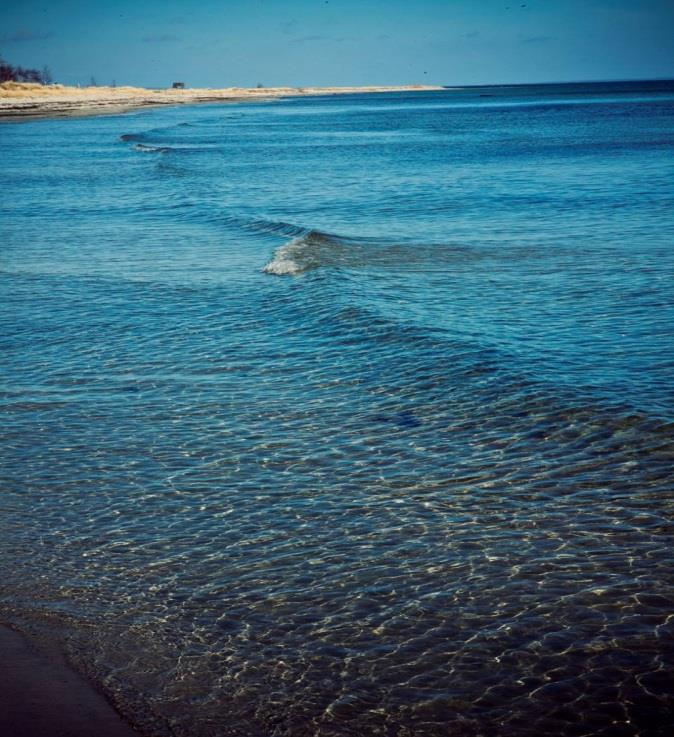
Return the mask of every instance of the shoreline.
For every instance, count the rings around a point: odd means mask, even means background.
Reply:
[[[0,671],[0,733],[19,737],[92,737],[140,737],[145,733],[134,728],[96,686],[69,663],[57,637],[46,644],[16,628],[4,619],[0,623],[0,658],[4,664]],[[222,102],[269,101],[288,97],[440,90],[444,88],[420,85],[381,87],[277,88],[255,89],[235,88],[221,89],[149,90],[138,88],[69,88],[53,85],[49,87],[20,83],[0,84],[0,122],[26,122],[31,120],[62,119],[119,114],[146,108]]]
[[[423,85],[341,87],[286,87],[264,88],[178,89],[155,90],[130,87],[97,87],[77,88],[58,85],[45,86],[25,83],[5,83],[0,86],[0,122],[24,122],[28,120],[119,114],[145,108],[219,102],[266,101],[290,97],[399,92],[436,91],[445,89],[441,86]]]
[[[0,670],[0,733],[20,737],[92,737],[141,737],[141,733],[135,730],[94,686],[70,666],[63,655],[56,651],[47,653],[37,643],[5,623],[0,623],[0,657],[4,665]]]

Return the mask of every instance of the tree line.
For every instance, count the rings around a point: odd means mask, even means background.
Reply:
[[[44,66],[42,70],[32,69],[27,69],[20,66],[15,66],[10,64],[0,57],[0,83],[8,81],[21,82],[29,82],[43,84],[53,84],[52,76],[48,67]]]

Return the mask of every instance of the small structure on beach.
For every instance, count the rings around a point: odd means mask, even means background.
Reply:
[[[183,82],[173,82],[172,84],[172,88],[175,89],[185,89],[185,83]]]

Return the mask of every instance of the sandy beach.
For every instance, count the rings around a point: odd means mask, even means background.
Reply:
[[[37,650],[34,644],[15,631],[0,625],[0,653],[3,665],[0,671],[0,734],[20,737],[89,737],[95,733],[99,737],[133,737],[139,735],[117,713],[107,701],[86,681],[72,670],[61,656]]]
[[[222,88],[218,89],[150,89],[126,86],[118,87],[71,87],[60,85],[44,85],[28,83],[6,82],[0,85],[0,120],[15,120],[41,118],[115,114],[145,107],[214,102],[275,99],[283,97],[438,90],[442,87],[423,85],[393,86],[327,87]]]

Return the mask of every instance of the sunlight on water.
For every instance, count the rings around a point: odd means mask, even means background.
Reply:
[[[674,713],[674,613],[672,468],[674,464],[674,221],[674,89],[669,83],[572,87],[477,90],[282,101],[271,105],[213,105],[112,117],[3,126],[2,318],[2,493],[0,521],[0,616],[37,634],[60,638],[70,657],[133,722],[152,735],[282,737],[356,735],[427,737],[453,735],[665,735]]]

